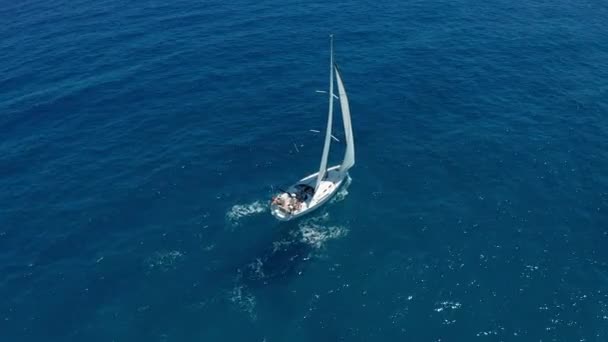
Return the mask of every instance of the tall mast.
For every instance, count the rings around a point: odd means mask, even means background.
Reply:
[[[324,178],[326,174],[327,168],[327,164],[329,153],[331,141],[332,122],[333,112],[333,100],[334,92],[333,94],[334,83],[333,76],[334,78],[333,46],[333,35],[330,35],[330,52],[329,93],[328,91],[329,99],[328,118],[324,146],[319,171],[315,188],[315,192],[317,190],[321,182]]]

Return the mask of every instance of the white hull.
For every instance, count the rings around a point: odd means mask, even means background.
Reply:
[[[320,183],[318,188],[314,195],[301,202],[300,207],[294,210],[290,210],[282,206],[275,204],[271,204],[271,213],[278,219],[282,221],[288,221],[305,215],[313,211],[321,206],[329,200],[335,195],[347,176],[347,174],[340,171],[340,165],[328,168],[325,179]],[[302,184],[314,187],[317,180],[318,172],[305,177],[287,189],[287,193],[294,193],[298,191],[297,186]],[[281,195],[284,200],[289,200],[289,195],[285,193]]]

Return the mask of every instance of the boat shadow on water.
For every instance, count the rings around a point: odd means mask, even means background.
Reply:
[[[248,313],[251,319],[255,320],[257,316],[257,302],[271,293],[276,294],[275,289],[285,288],[305,274],[322,253],[326,242],[345,236],[348,232],[347,228],[340,225],[332,225],[327,211],[323,208],[309,216],[274,225],[270,236],[255,244],[256,248],[250,249],[246,256],[232,268],[230,273],[231,283],[227,299],[239,310]]]
[[[248,287],[253,288],[265,286],[281,282],[285,282],[297,275],[302,273],[305,267],[305,263],[310,259],[315,247],[308,242],[303,235],[302,229],[303,223],[307,219],[298,219],[283,224],[273,237],[271,242],[265,245],[256,256],[237,269],[237,280]]]

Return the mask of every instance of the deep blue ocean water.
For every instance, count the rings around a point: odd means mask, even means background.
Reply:
[[[233,1],[1,0],[0,13],[0,341],[608,341],[608,2],[595,0],[467,1]],[[327,98],[314,90],[327,89],[328,33],[336,34],[336,56],[350,97],[358,163],[350,172],[352,182],[326,207],[297,222],[279,223],[269,214],[266,203],[275,188],[286,185],[318,169],[323,137],[308,130],[325,128]],[[332,164],[339,162],[341,145],[333,144]]]

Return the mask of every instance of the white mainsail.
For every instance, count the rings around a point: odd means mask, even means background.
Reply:
[[[328,118],[326,132],[324,147],[321,160],[320,167],[315,188],[315,192],[317,190],[321,182],[324,178],[326,174],[327,168],[327,164],[329,153],[330,148],[331,140],[333,109],[333,87],[334,89],[333,72],[334,65],[333,60],[333,34],[330,40],[330,73],[329,100]]]
[[[348,171],[355,163],[354,146],[354,140],[351,121],[349,104],[346,92],[337,65],[335,65],[335,70],[338,88],[339,96],[344,127],[346,144],[346,148],[344,158],[342,163],[340,167],[340,172],[344,173]]]

